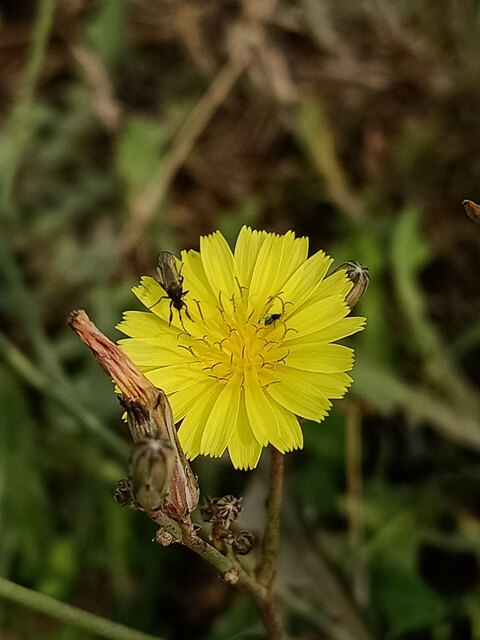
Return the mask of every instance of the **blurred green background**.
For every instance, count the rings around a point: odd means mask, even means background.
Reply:
[[[340,639],[346,603],[352,602],[374,637],[407,640],[479,640],[480,632],[480,229],[462,212],[462,199],[480,200],[480,2],[476,0],[82,0],[2,1],[0,5],[0,355],[0,574],[33,589],[168,640],[217,640],[261,637],[262,629],[251,603],[232,590],[188,550],[150,544],[155,527],[143,514],[118,507],[111,498],[117,480],[125,474],[129,438],[109,380],[64,322],[71,309],[82,308],[113,339],[123,310],[139,307],[130,290],[142,274],[152,274],[160,249],[198,248],[198,236],[219,228],[232,243],[243,223],[281,233],[289,229],[310,237],[312,251],[324,247],[337,262],[355,259],[370,267],[371,283],[357,310],[368,317],[367,330],[352,341],[357,351],[353,390],[321,425],[304,424],[305,449],[288,456],[279,585],[291,632],[305,638]],[[266,456],[256,473],[234,472],[228,460],[197,460],[194,465],[204,493],[245,495],[245,524],[258,532],[263,512]],[[88,640],[94,636],[0,599],[0,640]]]

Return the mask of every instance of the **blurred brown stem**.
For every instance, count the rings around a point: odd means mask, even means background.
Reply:
[[[275,448],[271,447],[270,479],[267,512],[267,519],[262,548],[262,553],[257,570],[258,581],[270,589],[275,573],[275,565],[278,551],[280,522],[282,499],[284,467],[284,456]]]
[[[349,528],[349,540],[351,549],[352,563],[351,573],[352,579],[352,594],[357,604],[365,606],[367,598],[367,589],[362,552],[362,539],[363,535],[362,524],[362,479],[361,464],[362,456],[361,441],[362,419],[360,408],[357,404],[351,403],[347,406],[346,419],[346,433],[347,437],[346,458],[346,477],[348,497],[348,503],[347,507]]]
[[[287,637],[284,630],[279,608],[273,588],[275,575],[275,571],[279,542],[284,470],[284,456],[276,448],[270,447],[271,454],[269,484],[269,492],[267,502],[267,518],[262,546],[261,557],[256,570],[256,574],[259,584],[266,588],[266,597],[256,600],[262,618],[271,638],[282,640]]]

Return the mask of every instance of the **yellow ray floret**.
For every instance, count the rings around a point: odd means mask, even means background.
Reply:
[[[332,260],[321,251],[308,258],[308,239],[295,237],[294,232],[278,235],[242,227],[233,253],[219,231],[200,239],[200,251],[183,251],[181,255],[181,274],[186,308],[173,308],[163,288],[154,278],[144,277],[133,291],[148,310],[126,312],[118,328],[128,337],[119,342],[122,348],[153,383],[168,394],[176,422],[181,422],[177,435],[188,459],[200,454],[219,458],[227,449],[234,466],[240,469],[251,469],[257,465],[262,449],[270,444],[283,453],[303,447],[303,435],[297,417],[321,422],[331,408],[331,399],[342,398],[352,381],[347,373],[353,366],[353,350],[333,342],[364,329],[365,318],[352,317],[345,299],[352,285],[343,270],[326,277]]]

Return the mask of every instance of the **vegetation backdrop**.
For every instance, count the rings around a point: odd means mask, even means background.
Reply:
[[[309,236],[312,250],[323,248],[339,263],[352,258],[370,267],[371,284],[358,309],[368,320],[367,330],[352,340],[357,352],[353,390],[321,425],[305,423],[305,449],[288,455],[279,581],[291,632],[306,638],[328,638],[331,619],[342,619],[342,598],[351,599],[376,638],[407,640],[471,640],[480,638],[480,397],[480,228],[465,216],[460,203],[465,198],[480,201],[480,4],[475,0],[344,0],[93,0],[7,2],[0,6],[0,313],[0,575],[48,595],[168,640],[215,640],[262,637],[256,611],[188,550],[151,544],[154,525],[139,512],[119,508],[111,498],[117,479],[125,475],[127,432],[109,380],[64,322],[71,309],[82,307],[109,337],[120,338],[114,328],[124,309],[140,308],[130,290],[142,274],[153,274],[158,251],[198,247],[198,236],[219,228],[231,243],[242,225]],[[227,461],[199,459],[193,464],[206,493],[245,495],[244,521],[255,530],[261,525],[266,473],[264,463],[255,473],[235,472]],[[87,640],[93,636],[8,600],[0,600],[1,640]]]

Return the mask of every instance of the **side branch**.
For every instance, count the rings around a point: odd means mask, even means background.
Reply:
[[[154,636],[126,627],[120,624],[65,603],[12,582],[0,576],[0,597],[7,599],[40,612],[41,614],[50,616],[67,624],[103,638],[111,640],[155,640]]]

